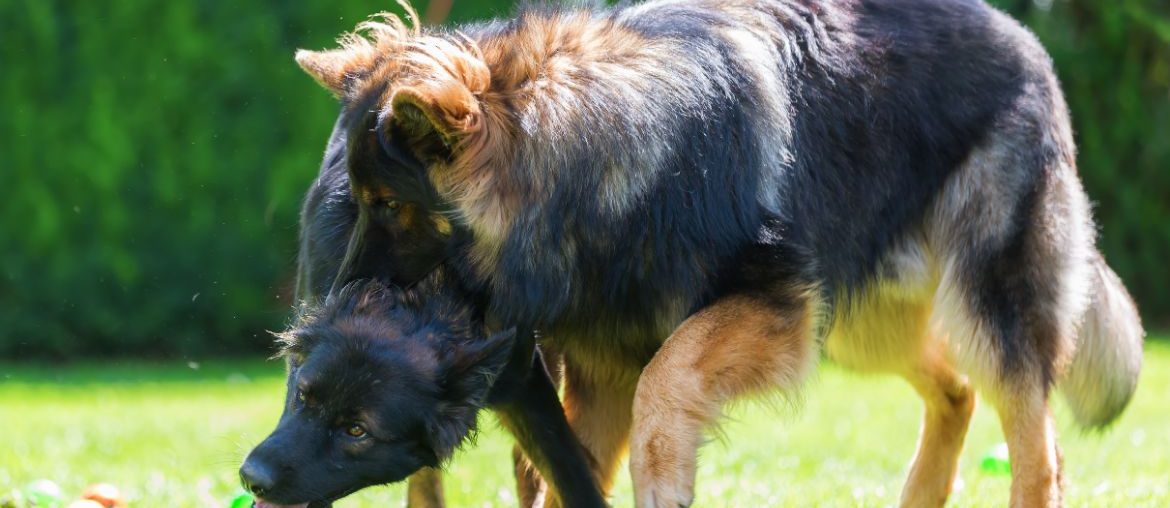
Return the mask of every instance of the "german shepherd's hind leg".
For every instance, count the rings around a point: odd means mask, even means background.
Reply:
[[[704,429],[715,422],[724,403],[737,396],[771,389],[794,390],[805,376],[815,359],[811,297],[781,305],[748,296],[729,296],[718,300],[689,318],[673,332],[643,372],[638,382],[633,411],[634,419],[630,465],[637,506],[641,508],[684,507],[692,504],[696,467],[696,455]]]
[[[914,459],[901,495],[900,505],[905,508],[942,507],[951,493],[957,474],[958,460],[975,404],[974,392],[965,378],[955,371],[944,351],[945,345],[938,341],[927,343],[921,361],[902,375],[922,398],[925,404],[923,423]]]
[[[519,446],[514,446],[512,453],[515,477],[517,485],[517,494],[520,508],[545,508],[545,498],[548,494],[547,484],[543,480],[532,464],[523,453]]]
[[[408,484],[407,508],[442,508],[444,504],[441,479],[442,475],[440,470],[432,468],[423,468],[409,477]]]
[[[1019,39],[1020,47],[1034,56],[1038,67],[1020,77],[1031,83],[1011,105],[1010,114],[1001,115],[982,144],[974,148],[940,194],[933,217],[926,222],[931,245],[941,258],[940,286],[935,298],[936,316],[950,338],[958,367],[970,376],[980,392],[998,411],[1012,462],[1011,507],[1048,508],[1061,506],[1060,460],[1048,401],[1053,389],[1069,371],[1078,347],[1079,329],[1087,312],[1136,330],[1130,305],[1122,305],[1124,290],[1110,277],[1093,277],[1095,233],[1088,201],[1075,170],[1075,155],[1067,111],[1042,49],[1026,34]],[[1113,418],[1122,406],[1137,371],[1130,354],[1108,355],[1121,361],[1084,362],[1084,373],[1117,387],[1118,396],[1076,397],[1086,402],[1084,414],[1100,414],[1101,422]],[[1124,335],[1127,352],[1133,349],[1132,332],[1116,334],[1103,331],[1088,336],[1108,350],[1123,344],[1113,340]],[[1097,308],[1090,305],[1093,295],[1110,292]],[[1134,365],[1116,377],[1108,371],[1123,365]]]
[[[1053,421],[1048,402],[1049,390],[1039,378],[1012,382],[990,396],[991,402],[997,409],[1009,451],[1012,475],[1011,496],[1011,508],[1054,508],[1062,505],[1061,493],[1062,489],[1061,456],[1057,445]]]
[[[930,299],[937,286],[925,247],[918,241],[909,241],[890,253],[885,264],[887,268],[886,276],[838,308],[824,345],[828,356],[843,366],[855,371],[869,373],[893,373],[905,378],[921,397],[925,407],[917,448],[901,496],[900,505],[906,508],[943,507],[953,487],[959,457],[975,403],[974,393],[966,378],[958,373],[952,363],[945,339],[929,322],[933,311]]]
[[[524,454],[519,445],[514,445],[512,454],[519,504],[520,508],[545,508],[545,495],[552,496],[548,491],[548,484],[543,479],[532,463]],[[562,357],[558,350],[546,343],[539,346],[551,381],[558,390],[563,386],[563,362]]]
[[[564,405],[566,418],[578,439],[588,452],[592,460],[591,464],[601,492],[607,497],[611,492],[620,463],[628,448],[635,386],[638,378],[636,370],[618,367],[600,358],[582,357],[582,351],[569,350],[563,353]],[[547,495],[544,504],[544,508],[560,508],[556,501]]]

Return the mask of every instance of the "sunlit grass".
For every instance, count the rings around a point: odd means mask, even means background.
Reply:
[[[59,367],[34,367],[0,363],[0,488],[7,490],[44,477],[58,482],[67,494],[75,495],[87,484],[102,481],[118,484],[136,507],[224,506],[237,489],[236,466],[249,447],[265,436],[277,419],[283,393],[283,366],[277,362],[202,360],[199,365],[120,362]],[[806,388],[800,408],[743,403],[732,409],[722,435],[701,450],[696,506],[887,506],[895,504],[917,433],[921,404],[906,383],[894,378],[857,376],[825,363]],[[1118,424],[1105,435],[1084,435],[1073,426],[1067,412],[1058,405],[1058,422],[1065,459],[1067,506],[1170,506],[1170,343],[1150,342],[1142,382],[1135,401]],[[485,431],[450,463],[445,492],[451,506],[515,506],[508,438],[488,420]],[[978,408],[961,462],[961,486],[951,506],[1005,506],[1009,479],[980,472],[979,457],[1002,438],[993,412]],[[374,488],[336,504],[341,508],[402,505],[403,488]],[[615,506],[632,506],[630,482],[623,472],[614,499]]]

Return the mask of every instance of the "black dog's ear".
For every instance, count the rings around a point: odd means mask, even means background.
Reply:
[[[462,346],[454,351],[452,365],[452,374],[468,378],[473,378],[479,376],[487,376],[486,382],[481,385],[489,389],[491,383],[504,367],[510,357],[517,329],[514,328],[495,334],[483,340]],[[481,383],[474,383],[478,387]]]
[[[282,332],[277,332],[269,331],[268,333],[274,337],[277,348],[277,352],[270,359],[282,358],[286,360],[287,367],[291,369],[303,363],[306,351],[311,347],[312,336],[304,330],[295,327]]]
[[[484,405],[488,392],[508,362],[513,346],[516,331],[514,328],[477,342],[460,345],[450,353],[445,374],[445,387],[436,420],[431,422],[428,429],[432,448],[439,460],[446,460],[460,443],[475,427],[478,412]]]

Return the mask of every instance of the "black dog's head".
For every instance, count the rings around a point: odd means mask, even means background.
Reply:
[[[279,337],[288,366],[287,392],[284,411],[275,431],[249,454],[240,470],[242,482],[257,498],[257,506],[327,506],[332,501],[367,486],[399,481],[422,467],[437,466],[474,430],[478,413],[494,380],[509,359],[514,331],[488,336],[469,306],[443,292],[435,275],[407,292],[372,282],[353,282],[316,309],[307,311],[296,326]]]

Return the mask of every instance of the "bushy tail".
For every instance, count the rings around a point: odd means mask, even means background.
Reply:
[[[1098,253],[1092,263],[1093,295],[1080,329],[1077,347],[1073,360],[1059,386],[1079,425],[1086,428],[1102,428],[1118,417],[1128,404],[1135,390],[1141,366],[1144,333],[1136,306],[1122,282]]]

